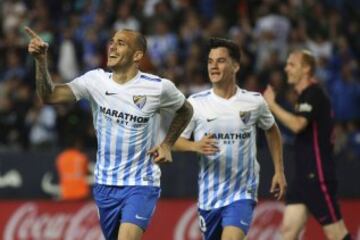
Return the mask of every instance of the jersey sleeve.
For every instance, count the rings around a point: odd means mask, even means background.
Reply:
[[[300,99],[299,100],[297,105],[295,109],[295,113],[296,115],[304,117],[310,122],[314,119],[314,116],[316,111],[317,103],[320,101],[316,97],[317,94],[313,94],[316,92],[312,92],[312,93],[305,96],[304,98]]]
[[[91,79],[91,72],[88,72],[76,78],[72,81],[66,84],[69,86],[73,93],[76,98],[77,101],[84,98],[87,99],[89,99],[90,93],[89,95],[89,90],[88,88],[90,84],[89,83]]]
[[[162,87],[160,99],[160,108],[170,108],[176,111],[177,110],[183,105],[185,101],[185,97],[175,86],[172,82],[166,79],[165,78],[162,82]]]
[[[259,116],[257,122],[257,126],[264,130],[266,130],[270,128],[275,122],[275,120],[266,102],[261,95],[261,100],[259,108]]]

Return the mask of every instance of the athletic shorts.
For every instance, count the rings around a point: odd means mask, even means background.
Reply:
[[[131,223],[137,225],[145,231],[155,210],[156,204],[160,196],[160,187],[144,186],[110,186],[95,184],[93,191],[94,198],[99,211],[100,220],[100,224],[105,237],[108,240],[117,238],[119,227],[121,223]]]
[[[239,228],[243,231],[245,235],[247,234],[252,220],[253,215],[253,211],[256,205],[256,201],[248,199],[250,200],[239,200],[228,205],[220,208],[209,210],[205,210],[199,209],[199,220],[200,228],[203,234],[205,240],[210,240],[221,239],[221,235],[224,227],[227,226],[234,226]]]
[[[318,222],[322,225],[326,225],[337,222],[342,218],[340,212],[336,194],[337,191],[336,182],[332,182],[320,183],[316,178],[312,178],[301,182],[295,181],[293,185],[288,190],[286,196],[286,204],[299,204],[297,203],[305,204],[310,212]]]

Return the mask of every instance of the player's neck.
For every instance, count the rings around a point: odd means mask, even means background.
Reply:
[[[116,82],[120,84],[123,84],[129,81],[134,78],[137,74],[139,70],[137,68],[133,67],[125,70],[113,69],[112,79]]]
[[[301,93],[308,87],[313,83],[312,78],[309,76],[307,76],[303,78],[293,87],[295,87],[295,91],[299,94]]]
[[[228,99],[235,95],[237,90],[237,87],[235,83],[227,84],[223,84],[219,83],[217,84],[213,84],[213,90],[216,95],[222,98],[227,99]]]

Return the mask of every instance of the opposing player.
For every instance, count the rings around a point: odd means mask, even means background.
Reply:
[[[240,89],[236,84],[236,74],[240,68],[240,49],[234,42],[224,39],[215,38],[210,40],[208,59],[208,72],[213,88],[188,97],[193,106],[194,114],[189,124],[174,146],[175,151],[193,151],[201,154],[199,180],[199,196],[198,203],[200,219],[200,226],[206,240],[220,239],[225,240],[230,239],[235,240],[244,239],[251,224],[254,208],[256,204],[259,179],[259,165],[256,159],[256,126],[265,130],[266,135],[274,165],[275,173],[272,180],[271,190],[279,200],[285,194],[286,184],[283,167],[281,137],[277,126],[261,94]],[[194,141],[189,140],[193,132]]]
[[[332,135],[333,123],[330,101],[320,86],[313,81],[316,64],[315,58],[310,52],[303,50],[299,50],[293,52],[289,55],[285,69],[289,84],[293,85],[299,95],[294,114],[287,111],[275,102],[275,93],[270,86],[265,91],[264,96],[276,118],[292,131],[296,134],[295,147],[295,157],[296,171],[293,183],[287,194],[286,199],[287,204],[283,219],[281,231],[284,239],[287,240],[298,239],[299,235],[311,213],[322,226],[327,239],[342,240],[347,240],[351,239],[342,219],[338,203],[336,197],[336,178],[331,139]]]
[[[93,117],[94,126],[96,130],[98,143],[97,160],[95,170],[95,177],[94,198],[99,209],[101,226],[106,239],[136,240],[140,239],[152,216],[160,193],[160,169],[156,163],[168,162],[172,161],[171,148],[191,118],[192,114],[192,108],[180,91],[168,80],[139,71],[138,64],[146,50],[146,40],[140,33],[130,30],[117,31],[109,43],[107,65],[112,70],[108,73],[101,69],[90,71],[67,84],[53,84],[47,68],[47,54],[48,46],[31,28],[25,28],[31,39],[27,50],[35,58],[36,66],[36,89],[43,102],[52,104],[70,102],[84,98],[90,101]],[[178,110],[162,143],[154,147],[157,132],[153,132],[156,127],[158,118],[154,117],[159,110],[168,108]]]

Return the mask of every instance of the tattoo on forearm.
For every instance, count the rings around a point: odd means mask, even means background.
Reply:
[[[164,140],[164,143],[166,143],[172,146],[186,127],[189,122],[190,121],[193,114],[193,109],[191,105],[188,101],[185,101],[184,105],[178,110],[170,126],[166,136]]]
[[[54,88],[54,85],[51,79],[49,72],[47,68],[47,63],[42,63],[36,62],[36,88],[37,92],[42,99],[46,98],[49,94],[51,94]]]

